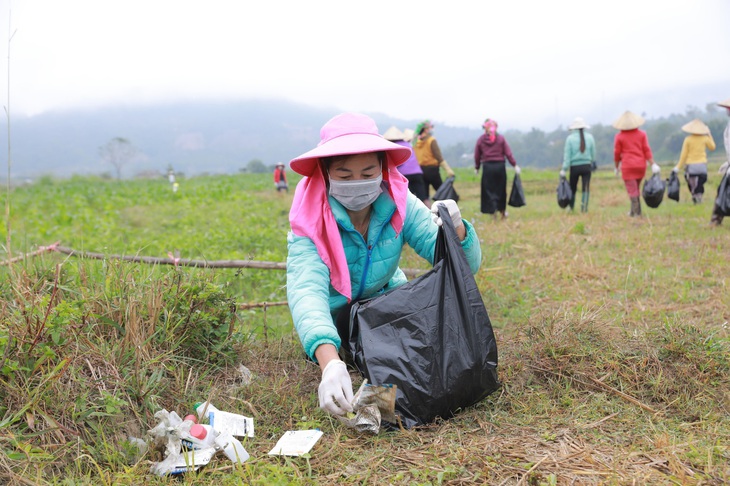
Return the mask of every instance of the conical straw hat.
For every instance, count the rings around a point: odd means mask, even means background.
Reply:
[[[644,124],[645,122],[644,118],[627,110],[613,123],[613,127],[619,130],[630,130],[635,129]]]
[[[569,130],[582,129],[586,129],[590,128],[590,126],[586,124],[586,123],[582,117],[576,117],[572,123],[568,128]]]
[[[730,108],[730,98],[727,99],[723,101],[718,103],[719,106],[722,106],[726,108]]]
[[[405,136],[397,127],[392,126],[382,135],[386,140],[393,141],[404,140]]]
[[[413,129],[407,128],[406,128],[403,133],[404,133],[404,140],[408,142],[410,142],[412,139],[415,133]]]
[[[709,127],[699,119],[694,119],[681,127],[682,130],[690,134],[701,135],[705,135],[709,133]]]

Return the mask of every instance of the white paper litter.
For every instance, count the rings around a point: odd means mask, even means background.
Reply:
[[[268,454],[273,455],[299,456],[308,453],[323,434],[323,431],[316,430],[310,430],[288,431],[279,439],[277,443]]]

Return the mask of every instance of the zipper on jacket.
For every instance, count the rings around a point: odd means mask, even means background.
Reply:
[[[372,252],[373,247],[379,240],[382,233],[384,227],[388,224],[390,224],[390,220],[395,212],[395,208],[391,213],[386,223],[380,226],[379,232],[377,234],[373,244],[368,244],[359,232],[358,233],[362,239],[366,246],[367,250],[367,255],[365,265],[363,269],[358,295],[352,300],[355,301],[359,300],[362,295],[365,285],[366,278],[368,273],[371,262]]]

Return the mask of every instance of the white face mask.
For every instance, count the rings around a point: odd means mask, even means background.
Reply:
[[[363,209],[374,202],[381,193],[382,173],[375,178],[363,180],[343,181],[330,179],[330,183],[329,194],[332,196],[346,208],[352,211],[358,211]]]

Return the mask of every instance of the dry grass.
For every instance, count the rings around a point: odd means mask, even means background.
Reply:
[[[4,286],[0,309],[6,366],[17,360],[18,372],[0,374],[0,482],[7,484],[170,484],[169,480],[148,475],[152,454],[134,460],[124,442],[128,435],[142,437],[160,408],[187,413],[193,403],[209,397],[217,406],[255,417],[257,436],[244,444],[252,458],[241,469],[230,466],[224,457],[180,481],[186,484],[724,484],[730,481],[730,299],[726,282],[730,271],[730,236],[727,228],[708,229],[709,207],[668,201],[639,221],[625,216],[628,205],[621,183],[604,173],[594,181],[590,214],[564,214],[554,202],[554,178],[528,172],[523,175],[529,206],[511,211],[509,220],[499,223],[478,212],[478,185],[466,175],[458,185],[463,215],[476,225],[485,257],[477,277],[499,344],[501,390],[452,418],[420,429],[383,432],[376,437],[356,435],[315,407],[319,368],[305,359],[288,317],[280,308],[239,310],[232,322],[226,312],[228,304],[206,285],[220,278],[214,271],[146,270],[136,266],[67,261],[49,254],[32,265],[14,266],[13,286]],[[315,427],[326,433],[308,457],[285,459],[266,455],[284,431]],[[189,352],[225,341],[231,321],[240,340],[204,355]],[[252,371],[253,381],[246,385],[236,368],[241,363]],[[257,289],[253,286],[234,300],[254,303]],[[221,325],[217,340],[203,333],[210,321]],[[403,267],[424,267],[420,260],[407,251]],[[202,338],[202,347],[190,340],[191,334]],[[209,321],[191,322],[201,312]],[[259,300],[279,300],[266,293]],[[54,328],[64,331],[53,341]]]

